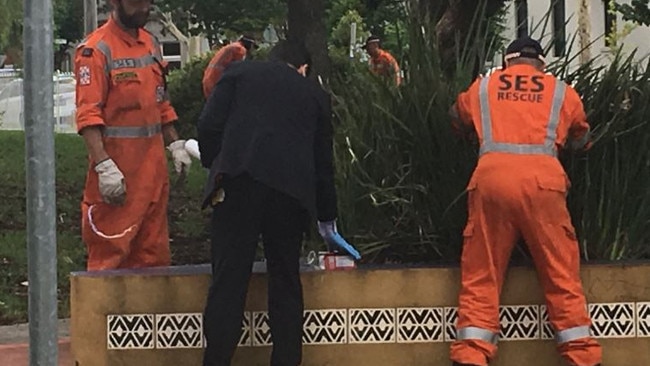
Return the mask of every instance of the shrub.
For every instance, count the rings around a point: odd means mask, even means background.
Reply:
[[[205,101],[202,89],[202,80],[204,71],[214,53],[209,53],[201,57],[193,59],[182,68],[172,71],[168,78],[168,86],[171,102],[177,112],[179,119],[176,125],[178,131],[182,138],[196,138],[196,123],[199,117]]]
[[[569,206],[582,243],[583,254],[586,259],[607,260],[616,260],[636,258],[650,258],[650,191],[647,183],[650,179],[650,151],[647,147],[650,142],[650,65],[643,66],[634,62],[634,54],[626,56],[619,52],[609,64],[604,64],[597,58],[573,71],[568,70],[566,62],[560,62],[551,68],[554,72],[573,84],[582,97],[594,135],[594,147],[585,155],[569,155],[561,158],[572,180],[573,186],[569,199]]]
[[[419,24],[411,24],[409,34],[410,51],[405,57],[408,66],[406,83],[401,88],[395,88],[364,73],[341,74],[334,78],[332,85],[338,126],[335,144],[341,229],[344,235],[352,239],[369,261],[432,262],[458,261],[462,243],[461,233],[466,219],[465,187],[477,160],[477,148],[452,136],[447,110],[459,92],[471,83],[473,61],[484,49],[485,37],[476,36],[459,57],[454,73],[445,76],[432,34]],[[575,70],[569,69],[569,59],[560,60],[549,68],[556,75],[573,84],[582,96],[594,134],[595,144],[587,154],[565,155],[560,158],[573,183],[568,203],[580,240],[584,258],[590,260],[611,260],[649,258],[650,228],[650,151],[647,147],[650,140],[650,68],[636,65],[633,58],[620,55],[610,64],[599,66],[598,59]]]
[[[172,71],[168,78],[168,85],[171,101],[179,117],[176,127],[183,138],[196,138],[196,124],[205,103],[202,87],[202,80],[204,71],[214,54],[213,51],[199,57],[194,58],[182,68]],[[260,47],[251,58],[255,60],[266,60],[271,47],[265,47]]]

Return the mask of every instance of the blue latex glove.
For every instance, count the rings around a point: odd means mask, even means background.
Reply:
[[[352,256],[356,260],[362,259],[358,251],[343,238],[337,231],[336,225],[336,221],[320,222],[319,220],[318,225],[319,233],[327,244],[329,251],[334,252],[342,250]]]

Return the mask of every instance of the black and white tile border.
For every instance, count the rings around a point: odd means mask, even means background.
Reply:
[[[425,343],[450,342],[455,339],[455,325],[457,318],[457,307],[405,307],[401,308],[366,308],[305,310],[303,341],[306,345],[408,343]],[[181,349],[205,347],[201,313],[178,313],[174,314],[142,314],[108,315],[106,319],[107,331],[107,346],[109,350],[146,349]],[[599,303],[589,304],[589,311],[593,320],[592,333],[596,338],[650,338],[650,302],[622,302],[618,303]],[[500,311],[501,332],[499,341],[551,340],[555,337],[553,329],[549,322],[547,308],[543,305],[521,305],[517,306],[501,306]],[[268,312],[245,312],[239,347],[263,347],[272,345]]]

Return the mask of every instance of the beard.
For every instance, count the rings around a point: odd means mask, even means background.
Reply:
[[[146,12],[137,12],[131,15],[126,14],[126,12],[120,0],[117,10],[118,19],[123,26],[129,29],[134,29],[143,28],[146,24],[148,20],[150,12],[148,9]]]

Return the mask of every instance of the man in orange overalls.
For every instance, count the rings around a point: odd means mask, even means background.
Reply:
[[[83,137],[88,150],[90,163],[82,203],[82,238],[88,249],[88,270],[165,266],[170,264],[167,212],[169,182],[163,135],[167,139],[177,173],[190,168],[191,160],[172,124],[178,117],[169,102],[166,90],[166,68],[157,39],[143,28],[147,21],[152,0],[110,0],[113,11],[107,23],[89,35],[78,47],[75,55],[77,122],[77,130]]]
[[[392,55],[388,51],[381,49],[381,41],[379,37],[375,36],[370,36],[363,47],[370,56],[369,64],[371,72],[376,75],[391,80],[389,79],[395,80],[396,85],[399,86],[402,81],[400,68],[398,63]]]
[[[506,68],[475,81],[469,89],[460,95],[451,112],[456,130],[466,133],[476,133],[480,146],[480,159],[468,186],[468,221],[464,231],[464,244],[461,262],[462,286],[459,297],[459,314],[456,340],[451,346],[451,358],[455,365],[484,366],[496,355],[499,326],[499,298],[509,258],[518,238],[523,236],[531,252],[546,298],[550,320],[555,330],[559,353],[569,365],[593,366],[601,363],[601,348],[589,331],[591,323],[579,275],[580,260],[578,243],[566,205],[566,196],[570,183],[557,157],[560,148],[584,149],[588,147],[589,129],[582,103],[576,91],[562,81],[543,72],[545,65],[543,49],[537,41],[527,37],[513,42],[506,50]]]
[[[221,48],[212,58],[208,66],[205,70],[202,82],[204,95],[206,99],[209,97],[224,71],[231,63],[244,60],[252,49],[258,47],[254,39],[250,36],[244,35],[236,42],[231,43]]]

